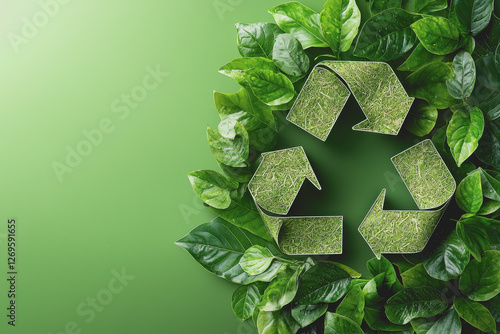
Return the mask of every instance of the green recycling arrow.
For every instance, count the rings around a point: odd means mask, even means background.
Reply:
[[[386,190],[382,191],[358,229],[376,256],[380,259],[381,253],[413,253],[422,251],[432,234],[446,208],[448,203],[456,188],[455,180],[431,141],[425,140],[400,153],[391,159],[395,167],[405,183],[420,210],[416,211],[405,211],[383,210]],[[439,207],[435,210],[425,210]]]
[[[350,95],[349,91],[338,77],[324,68],[328,68],[337,74],[347,85],[363,111],[367,119],[354,126],[354,130],[394,135],[398,134],[413,102],[414,98],[409,97],[404,88],[392,69],[387,63],[377,62],[333,61],[324,61],[315,66],[298,97],[287,116],[288,120],[321,140],[325,141],[328,136]]]

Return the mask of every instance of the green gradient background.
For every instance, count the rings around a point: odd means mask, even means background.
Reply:
[[[60,7],[60,12],[16,53],[6,37],[11,32],[19,34],[25,17],[31,17],[41,9],[37,0],[24,1],[3,1],[0,5],[0,153],[0,238],[5,231],[4,223],[12,217],[18,220],[18,315],[16,329],[6,325],[5,238],[0,239],[0,333],[63,333],[67,322],[75,321],[84,333],[168,333],[245,334],[255,332],[250,324],[240,324],[230,309],[230,299],[235,286],[208,273],[173,242],[197,225],[211,219],[213,215],[203,207],[190,188],[186,173],[195,169],[217,169],[208,147],[205,133],[206,125],[216,126],[218,118],[212,99],[212,91],[234,92],[238,89],[234,81],[217,73],[217,68],[237,56],[234,23],[269,21],[268,8],[283,1],[255,0],[220,0],[232,9],[219,17],[212,1],[119,1],[89,2],[74,0]],[[355,230],[382,188],[389,186],[385,173],[396,173],[388,158],[414,143],[408,139],[353,132],[349,128],[363,117],[359,108],[351,102],[338,123],[338,130],[324,144],[292,125],[286,125],[278,147],[304,145],[324,189],[321,193],[306,185],[293,208],[294,213],[320,215],[345,214],[345,255],[337,258],[361,270],[371,253]],[[68,145],[74,148],[84,137],[81,131],[96,128],[103,117],[112,119],[116,128],[60,183],[52,168],[53,161],[64,162]],[[111,110],[111,103],[143,81],[147,67],[157,66],[171,75],[122,121]],[[136,278],[88,324],[76,312],[77,306],[107,287],[113,269],[123,269]],[[412,210],[415,206],[402,181],[387,190],[390,207]],[[305,2],[319,12],[324,0]],[[187,220],[180,212],[181,208],[192,210]]]

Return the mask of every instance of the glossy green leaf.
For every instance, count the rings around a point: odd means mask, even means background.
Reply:
[[[383,284],[385,281],[385,273],[380,273],[367,282],[367,283],[363,288],[363,292],[365,296],[365,302],[366,306],[372,307],[384,299],[382,295],[381,291],[383,291]]]
[[[487,122],[484,133],[479,144],[479,146],[476,152],[476,156],[483,162],[493,166],[498,169],[500,169],[500,117],[494,121]]]
[[[257,321],[257,326],[259,334],[294,334],[296,325],[288,310],[283,309],[283,310],[271,312],[261,311],[258,316]]]
[[[404,333],[411,333],[411,325],[398,325],[393,323],[388,320],[384,312],[384,306],[381,302],[373,307],[365,307],[365,315],[364,319],[370,328],[375,331],[386,331]]]
[[[301,266],[294,270],[290,268],[279,274],[270,284],[266,289],[259,305],[259,309],[262,311],[277,311],[292,302],[297,292],[298,286],[298,278],[305,267]]]
[[[292,310],[292,316],[301,327],[302,328],[308,326],[314,322],[322,316],[326,312],[328,308],[328,304],[316,304],[314,305],[299,305],[295,306]]]
[[[428,135],[435,127],[438,116],[438,112],[436,108],[429,105],[426,101],[422,100],[417,100],[417,102],[413,104],[407,117],[406,127],[409,131],[417,136],[422,137]]]
[[[446,9],[448,5],[447,0],[417,0],[419,1],[414,1],[414,7],[412,11],[419,13],[428,14]]]
[[[357,324],[361,326],[363,319],[364,315],[365,297],[362,289],[359,285],[355,285],[347,294],[337,308],[336,311],[337,314],[344,316],[348,318]]]
[[[446,80],[452,76],[453,72],[449,64],[438,62],[433,62],[421,68],[413,73],[406,79],[408,94],[415,97],[425,100],[431,105],[439,109],[444,109],[456,104],[456,100],[450,96],[446,85]]]
[[[369,5],[370,11],[372,15],[372,16],[377,14],[380,12],[390,8],[400,8],[402,4],[402,0],[370,0]]]
[[[243,126],[238,122],[232,119],[226,119],[219,124],[219,131],[214,130],[209,127],[207,129],[207,137],[212,153],[217,161],[232,167],[244,167],[248,166],[249,144],[248,134]]]
[[[445,56],[437,55],[430,53],[420,42],[403,64],[398,67],[398,70],[403,71],[416,71],[422,67],[430,63],[434,62],[438,62],[442,60]]]
[[[321,30],[325,40],[332,50],[337,59],[339,59],[340,53],[348,51],[358,31],[361,20],[361,14],[355,0],[327,0],[320,15],[320,22]]]
[[[386,301],[385,309],[388,319],[395,324],[407,324],[410,320],[421,317],[431,317],[440,313],[446,309],[448,304],[446,298],[442,293],[435,289],[426,287],[417,287],[413,288],[407,288],[397,293]]]
[[[487,200],[483,200],[483,203],[480,210],[477,212],[477,216],[478,215],[484,216],[492,214],[500,210],[500,201]]]
[[[223,66],[218,69],[218,72],[225,75],[236,79],[240,76],[241,72],[251,69],[257,68],[264,69],[272,71],[277,71],[276,67],[273,61],[269,59],[261,57],[242,57],[240,58],[235,58],[230,62]]]
[[[487,119],[491,121],[495,120],[500,117],[500,71],[495,67],[494,56],[490,55],[490,56],[483,57],[476,60],[477,76],[477,84],[471,96],[470,101],[474,107],[475,105],[485,113]]]
[[[480,32],[487,27],[493,12],[494,0],[454,0],[455,9],[456,15],[460,23],[469,29],[472,34],[476,35]]]
[[[487,198],[491,199],[495,201],[500,201],[500,181],[496,179],[488,173],[488,172],[481,168],[477,168],[480,173],[481,177],[481,184],[483,196]]]
[[[305,49],[312,47],[326,47],[327,45],[321,33],[320,24],[320,17],[318,13],[298,2],[289,2],[273,7],[269,11],[273,16],[276,22],[282,30],[295,36],[300,42]]]
[[[443,282],[430,276],[425,269],[423,264],[420,263],[402,273],[401,276],[403,280],[403,284],[405,288],[424,287],[430,287],[435,288],[441,292],[446,287]]]
[[[309,57],[304,51],[302,46],[298,40],[291,34],[282,34],[277,37],[274,46],[272,58],[277,67],[290,76],[301,77],[305,75],[309,68]]]
[[[417,38],[410,27],[419,17],[400,9],[393,8],[383,11],[369,19],[364,25],[360,32],[354,52],[354,56],[366,58],[371,60],[386,61],[398,58],[404,54],[412,48]]]
[[[267,284],[261,282],[257,282],[247,285],[240,286],[233,294],[231,304],[234,314],[242,321],[249,319],[253,315],[255,311]]]
[[[244,254],[239,263],[241,267],[244,271],[250,275],[257,275],[262,273],[268,269],[272,262],[274,258],[273,254],[266,248],[258,245],[254,245],[246,250]]]
[[[460,318],[458,314],[453,307],[448,312],[437,320],[432,319],[425,319],[421,318],[412,320],[411,323],[417,334],[460,334],[462,329]]]
[[[383,256],[381,256],[380,260],[376,258],[371,258],[367,263],[367,268],[374,277],[382,273],[385,273],[384,284],[390,289],[398,280],[396,272],[392,264]]]
[[[430,52],[439,55],[445,55],[454,51],[458,48],[460,36],[457,27],[449,20],[445,18],[437,16],[429,16],[419,20],[411,25],[411,27],[424,47]]]
[[[341,315],[335,313],[327,312],[325,318],[325,329],[324,334],[343,334],[347,333],[352,334],[362,334],[364,333],[358,324],[348,318]]]
[[[470,156],[477,149],[479,141],[483,134],[484,128],[484,117],[482,111],[476,107],[474,107],[468,112],[462,111],[458,111],[453,114],[447,129],[447,141],[458,167]]]
[[[238,183],[225,177],[218,172],[207,170],[200,170],[198,171],[194,171],[188,174],[189,180],[196,194],[207,204],[215,208],[222,209],[228,208],[231,203],[230,191],[238,187]]]
[[[315,304],[323,302],[330,303],[337,301],[346,293],[351,279],[350,275],[342,269],[328,262],[319,262],[303,275],[295,300],[297,304],[308,305]]]
[[[243,271],[239,263],[240,260],[246,250],[255,245],[259,245],[268,249],[275,255],[281,255],[280,251],[271,243],[231,224],[220,218],[216,218],[210,222],[200,225],[178,241],[177,245],[186,249],[193,257],[198,262],[207,270],[234,283],[243,284],[247,284],[258,281],[268,282],[275,278],[278,273],[287,266],[283,263],[275,260],[268,269],[263,274],[252,276]]]
[[[473,326],[485,332],[492,332],[496,330],[495,321],[491,314],[486,307],[477,302],[472,301],[466,298],[455,298],[453,305],[455,309],[462,319]]]
[[[473,260],[467,265],[460,279],[459,284],[460,290],[470,299],[476,301],[486,301],[497,295],[500,291],[500,251],[490,250],[484,252],[481,261]]]
[[[460,237],[457,234],[455,230],[454,230],[437,250],[433,254],[432,256],[423,262],[423,265],[428,274],[432,277],[439,280],[446,281],[457,278],[460,276],[469,262],[470,257],[470,253]]]
[[[454,57],[453,64],[453,68],[454,74],[452,78],[448,79],[446,83],[449,93],[453,98],[458,99],[464,99],[468,98],[471,94],[474,88],[476,77],[476,73],[474,61],[469,53],[461,51]]]
[[[236,23],[237,35],[237,46],[242,57],[260,57],[271,58],[274,43],[277,36],[282,33],[281,29],[276,24],[259,22],[261,23],[244,24],[240,23]]]
[[[475,259],[481,261],[482,253],[490,248],[489,235],[488,231],[490,230],[491,220],[483,217],[473,216],[474,217],[461,218],[457,224],[456,230],[458,235],[463,241],[466,246]]]
[[[479,171],[476,171],[465,178],[461,181],[457,188],[456,195],[456,199],[457,203],[462,209],[468,213],[475,214],[481,207],[483,200],[481,181],[481,176]]]

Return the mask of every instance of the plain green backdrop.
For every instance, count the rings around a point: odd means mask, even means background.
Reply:
[[[218,118],[212,99],[213,90],[234,93],[238,88],[232,80],[217,73],[217,68],[238,56],[234,24],[240,22],[272,21],[267,9],[281,2],[276,0],[140,1],[27,0],[23,1],[2,1],[0,5],[0,268],[0,332],[29,334],[70,333],[130,333],[247,334],[256,332],[252,324],[240,324],[230,309],[231,294],[236,287],[207,272],[174,242],[195,227],[213,217],[193,193],[186,176],[190,170],[218,168],[206,141],[206,125],[217,126]],[[318,215],[345,214],[344,255],[335,258],[363,271],[365,262],[372,254],[355,230],[382,188],[388,188],[388,204],[394,208],[412,209],[416,207],[388,158],[415,143],[405,136],[389,137],[350,131],[351,125],[363,118],[360,109],[351,100],[327,143],[321,142],[292,125],[285,125],[278,147],[304,146],[323,186],[321,193],[306,184],[293,207],[293,213]],[[17,327],[6,325],[6,222],[15,217],[18,227]],[[317,11],[321,10],[323,0],[304,2]],[[124,271],[129,279],[122,282],[115,277]],[[155,81],[150,72],[162,72]]]

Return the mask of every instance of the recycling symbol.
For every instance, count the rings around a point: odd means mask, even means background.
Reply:
[[[321,140],[326,140],[349,97],[351,92],[367,118],[355,126],[352,130],[391,135],[398,134],[413,102],[390,66],[381,62],[323,61],[314,67],[287,116],[287,120]],[[423,250],[442,216],[456,188],[456,182],[431,140],[427,139],[394,156],[391,160],[414,200],[419,210],[384,210],[386,189],[382,189],[378,197],[357,229],[378,259],[382,253],[415,253]],[[294,255],[342,254],[343,216],[306,216],[294,217],[286,216],[306,179],[321,191],[321,186],[303,148],[296,147],[263,153],[261,163],[247,186],[270,233],[283,252]]]

